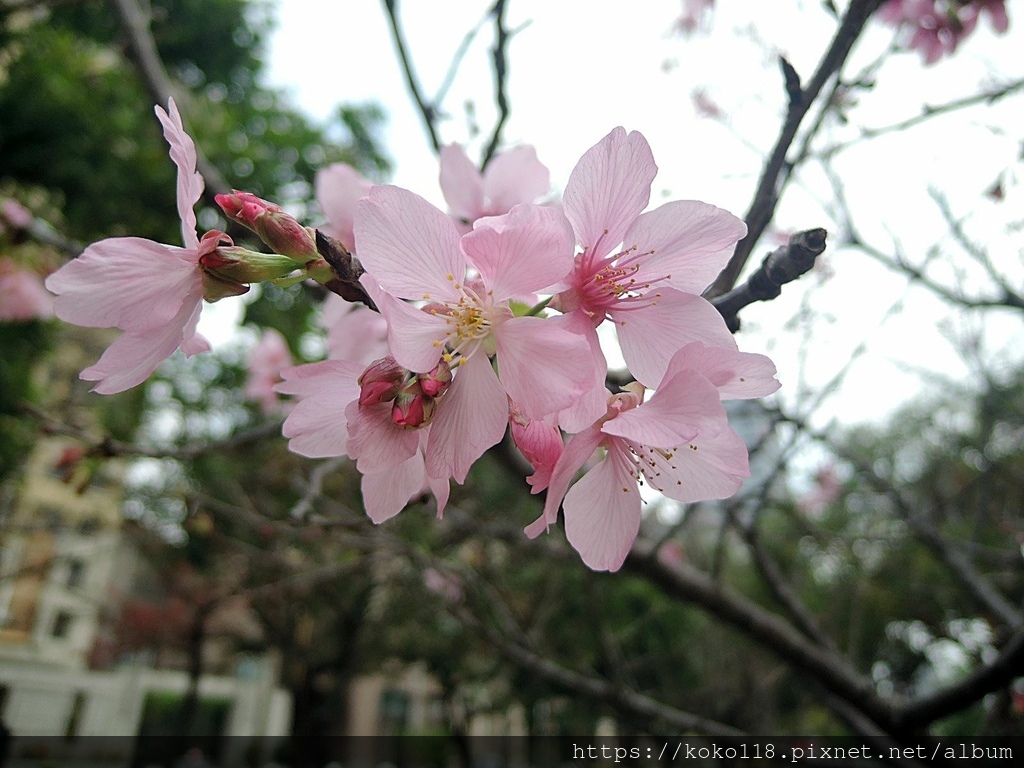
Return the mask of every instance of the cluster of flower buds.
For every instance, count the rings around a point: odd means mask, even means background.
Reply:
[[[400,427],[415,429],[428,425],[434,416],[439,398],[446,392],[452,381],[452,371],[445,361],[441,360],[435,368],[425,373],[415,373],[399,365],[393,356],[389,355],[371,363],[357,380],[360,390],[358,401],[359,406],[366,406],[392,402],[391,420]]]

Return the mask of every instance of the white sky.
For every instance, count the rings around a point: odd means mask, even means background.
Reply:
[[[508,25],[520,29],[509,47],[511,117],[504,133],[507,144],[533,143],[560,190],[579,156],[617,124],[644,133],[660,168],[652,199],[698,198],[743,214],[752,196],[761,162],[775,137],[786,102],[774,55],[783,51],[804,79],[809,78],[836,25],[818,0],[721,3],[703,32],[686,38],[671,33],[682,4],[677,0],[624,3],[611,0],[509,0]],[[835,251],[835,237],[824,258],[829,270],[787,286],[780,300],[746,309],[739,344],[745,351],[770,353],[779,367],[785,401],[800,404],[805,387],[821,385],[841,369],[859,343],[868,342],[869,356],[855,366],[840,395],[822,411],[821,420],[837,417],[846,422],[877,418],[917,393],[919,377],[898,372],[906,365],[961,377],[967,371],[947,341],[940,308],[930,297],[849,250]],[[944,238],[945,228],[927,194],[930,186],[946,192],[960,215],[973,212],[995,257],[1023,288],[1020,234],[1003,237],[1005,210],[1021,201],[1015,189],[1001,208],[979,196],[1008,166],[1019,175],[1021,97],[939,120],[915,133],[891,136],[842,155],[838,165],[859,226],[879,247],[889,248],[893,234],[916,256]],[[269,83],[289,90],[300,107],[324,121],[343,102],[378,101],[389,115],[381,144],[396,165],[392,181],[444,206],[437,184],[437,165],[404,84],[381,3],[365,0],[326,4],[312,0],[277,0],[278,29],[269,42]],[[899,55],[882,67],[875,90],[861,94],[853,124],[882,126],[916,114],[923,103],[939,104],[974,92],[982,82],[1023,77],[1021,20],[1011,18],[1010,34],[996,38],[984,21],[953,59],[925,70],[916,55]],[[400,4],[406,36],[425,93],[433,96],[465,34],[481,19],[490,3],[472,0],[437,3],[408,1]],[[464,106],[471,101],[484,137],[489,134],[494,113],[487,24],[464,60],[444,105],[450,117],[441,126],[442,141],[470,142],[470,155],[478,158],[484,139],[474,140]],[[829,197],[822,173],[809,172],[790,188],[775,222],[783,231],[835,225],[822,202]],[[1020,345],[1020,318],[1007,314],[985,325],[985,347],[990,357]],[[892,32],[876,22],[854,60],[865,65],[892,41]],[[695,88],[702,88],[728,114],[723,122],[697,117],[690,97]],[[907,303],[901,314],[882,322],[892,303],[906,294]],[[852,128],[836,127],[834,136],[852,138]],[[954,326],[973,326],[972,320],[954,318]],[[773,245],[761,244],[756,260]]]

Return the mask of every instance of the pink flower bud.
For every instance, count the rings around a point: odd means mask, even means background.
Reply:
[[[450,366],[442,359],[434,369],[427,373],[422,373],[418,374],[418,379],[422,390],[425,395],[434,398],[439,397],[446,392],[452,380],[452,374]]]
[[[399,426],[414,429],[426,425],[432,420],[436,406],[436,401],[431,397],[424,395],[418,382],[414,381],[402,390],[395,399],[391,416],[393,422]]]
[[[311,231],[302,225],[279,206],[257,197],[251,193],[234,191],[231,195],[216,195],[217,203],[228,218],[251,229],[269,246],[277,253],[288,257],[300,263],[304,263],[319,257]]]
[[[409,375],[408,370],[398,365],[393,356],[388,356],[372,362],[358,379],[360,387],[359,405],[365,406],[394,400],[402,389]]]

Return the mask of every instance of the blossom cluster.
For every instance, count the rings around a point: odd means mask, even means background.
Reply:
[[[592,569],[619,569],[637,534],[642,515],[641,485],[683,503],[735,494],[749,472],[746,446],[729,425],[722,400],[762,397],[778,388],[773,363],[765,356],[740,352],[721,315],[700,294],[724,266],[747,227],[731,213],[703,202],[680,199],[646,212],[657,167],[645,137],[617,127],[583,155],[565,186],[560,204],[544,201],[550,177],[531,147],[520,147],[498,154],[481,174],[457,145],[443,148],[440,181],[450,210],[445,213],[408,189],[372,184],[346,165],[321,170],[315,187],[327,221],[322,228],[363,265],[359,288],[376,311],[333,297],[327,305],[328,359],[285,368],[273,390],[291,398],[283,428],[292,451],[310,457],[348,456],[360,474],[364,508],[380,524],[429,489],[440,517],[448,501],[451,480],[462,484],[476,460],[507,436],[534,470],[528,481],[533,493],[547,492],[542,515],[525,530],[532,537],[549,528],[563,509],[567,538]],[[98,242],[47,280],[58,316],[75,324],[119,328],[123,333],[81,377],[96,382],[95,391],[109,394],[137,385],[177,348],[189,355],[209,347],[195,329],[203,302],[243,293],[251,282],[310,278],[328,284],[337,277],[318,252],[313,233],[277,206],[242,191],[216,198],[226,216],[256,232],[275,253],[258,253],[235,246],[222,231],[197,235],[194,207],[203,189],[194,146],[172,101],[167,112],[156,108],[178,170],[178,203],[184,248],[129,237]],[[288,352],[278,337],[266,340],[249,392],[264,400]],[[613,328],[633,382],[612,393],[598,328]]]
[[[987,15],[995,31],[1000,34],[1005,33],[1010,25],[1004,0],[889,0],[879,11],[879,18],[905,31],[907,47],[919,52],[926,66],[933,64],[943,57],[954,53],[962,41],[974,31],[981,15]]]

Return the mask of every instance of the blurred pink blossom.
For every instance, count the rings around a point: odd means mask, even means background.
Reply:
[[[353,231],[353,218],[357,201],[368,194],[373,184],[352,167],[344,163],[334,163],[318,171],[315,180],[315,196],[327,221],[321,228],[325,233],[338,240],[352,253],[356,246]]]
[[[495,216],[507,213],[517,204],[534,203],[550,191],[550,178],[548,168],[539,162],[534,147],[521,146],[497,153],[487,165],[482,175],[460,145],[450,143],[440,150],[440,185],[452,216],[461,234],[470,231],[475,220],[487,216]]]
[[[258,403],[265,414],[270,414],[281,410],[283,405],[274,387],[281,382],[281,371],[293,365],[293,360],[287,343],[281,332],[268,328],[263,331],[257,344],[251,349],[246,362],[248,377],[244,392],[248,398]]]
[[[0,321],[26,321],[39,318],[47,318],[53,315],[53,297],[44,287],[42,278],[35,272],[23,267],[9,259],[0,259]]]

